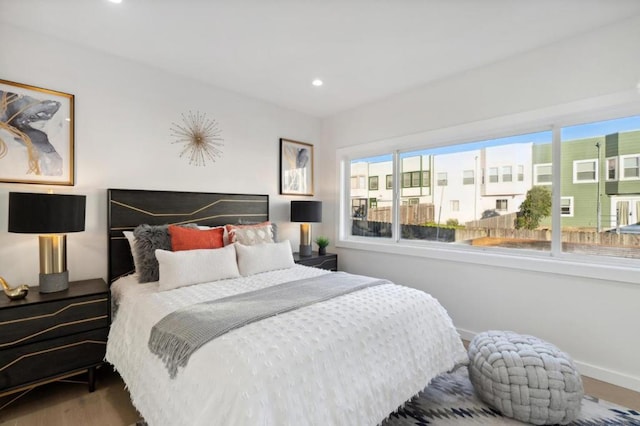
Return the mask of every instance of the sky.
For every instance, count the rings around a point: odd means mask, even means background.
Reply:
[[[401,158],[411,157],[418,155],[435,155],[466,151],[493,146],[520,143],[550,143],[552,138],[552,131],[544,131],[542,132],[532,133],[508,137],[454,145],[416,151],[401,153]],[[561,128],[561,139],[565,141],[606,135],[618,132],[623,132],[636,130],[640,130],[640,115],[629,117]],[[383,155],[354,160],[352,162],[364,162],[373,163],[387,161],[392,161],[392,154]]]

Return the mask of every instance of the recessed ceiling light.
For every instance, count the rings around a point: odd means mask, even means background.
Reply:
[[[312,81],[312,85],[316,86],[318,87],[323,85],[323,81],[319,79],[315,79]]]
[[[122,0],[109,0],[110,2],[118,4],[122,3]]]

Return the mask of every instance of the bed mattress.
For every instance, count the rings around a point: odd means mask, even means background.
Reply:
[[[448,314],[434,298],[419,290],[393,284],[372,287],[259,321],[230,332],[206,344],[193,354],[184,368],[172,380],[162,361],[147,348],[152,326],[166,315],[182,307],[290,281],[325,274],[329,271],[297,265],[292,268],[267,272],[250,276],[201,284],[160,292],[157,283],[138,284],[134,275],[121,278],[112,285],[112,296],[116,308],[109,335],[106,358],[124,379],[134,404],[150,426],[173,425],[376,425],[422,389],[436,376],[467,360],[466,352]]]

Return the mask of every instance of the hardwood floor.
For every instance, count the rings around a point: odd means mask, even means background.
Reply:
[[[126,426],[136,422],[139,416],[132,404],[128,393],[121,378],[108,366],[97,369],[96,376],[96,390],[89,394],[87,385],[83,383],[55,382],[34,389],[7,406],[0,410],[0,425],[17,426],[76,426],[80,425],[103,426]],[[3,398],[0,406],[6,404],[10,398],[14,398],[19,394],[14,394]],[[80,380],[85,379],[79,375]]]
[[[75,426],[80,425],[103,426],[129,426],[138,419],[138,414],[130,401],[129,395],[120,377],[108,367],[103,367],[97,371],[95,392],[89,394],[86,384],[70,383],[51,383],[37,388],[0,410],[0,424],[11,426]],[[640,411],[640,393],[635,392],[593,379],[584,378],[585,393]],[[0,404],[7,403],[6,398]]]

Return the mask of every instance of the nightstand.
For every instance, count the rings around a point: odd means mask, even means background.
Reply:
[[[295,263],[307,266],[334,271],[338,270],[337,258],[337,254],[327,253],[323,255],[319,255],[318,252],[313,252],[311,256],[307,256],[301,257],[299,253],[293,253]]]
[[[95,389],[95,367],[103,363],[110,322],[110,293],[107,285],[103,279],[92,279],[88,280],[71,282],[68,289],[60,292],[40,294],[37,287],[31,288],[25,299],[11,301],[0,295],[0,396],[20,391],[26,391],[38,385],[65,378],[88,371],[89,392]]]

